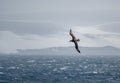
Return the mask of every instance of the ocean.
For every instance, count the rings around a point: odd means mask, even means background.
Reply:
[[[46,56],[48,55],[43,56],[33,55],[29,56],[9,55],[0,55],[0,83],[120,83],[120,56],[80,56],[76,55],[70,56]]]

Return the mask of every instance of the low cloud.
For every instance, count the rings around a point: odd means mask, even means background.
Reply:
[[[120,43],[119,45],[120,39],[119,40],[120,33],[107,31],[106,30],[102,30],[102,29],[96,26],[95,27],[93,26],[89,27],[85,27],[75,26],[76,27],[72,27],[74,28],[74,32],[78,33],[77,34],[81,39],[81,45],[88,46],[104,46],[108,45],[120,48]]]
[[[13,32],[17,34],[21,34],[19,35],[24,34],[36,34],[40,35],[45,36],[53,34],[56,34],[63,31],[65,26],[63,24],[63,26],[58,24],[52,23],[48,23],[44,22],[40,23],[42,22],[38,23],[40,22],[16,22],[2,21],[4,22],[0,22],[0,31],[9,31]]]
[[[112,23],[105,24],[99,25],[96,26],[100,28],[99,29],[107,32],[116,33],[120,33],[120,22],[114,22]]]
[[[1,46],[0,51],[0,53],[16,53],[17,51],[17,49],[24,49],[22,50],[29,49],[38,49],[51,47],[62,46],[67,46],[68,44],[68,38],[67,40],[68,36],[67,38],[68,35],[64,36],[64,37],[60,35],[52,35],[48,37],[46,36],[42,36],[35,34],[19,35],[9,31],[0,31],[0,48]]]
[[[95,35],[87,34],[82,34],[88,38],[96,39],[94,38],[96,38]]]

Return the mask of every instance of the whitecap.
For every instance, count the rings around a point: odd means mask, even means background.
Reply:
[[[2,72],[0,72],[0,74],[5,74]]]
[[[26,62],[31,63],[35,62],[35,60],[29,60]]]
[[[16,69],[21,69],[18,67],[16,67]]]
[[[5,68],[1,66],[0,69],[1,69]]]
[[[46,62],[48,62],[52,63],[57,61],[54,59],[52,60]]]
[[[52,68],[54,66],[49,65],[48,68]]]
[[[49,65],[49,66],[53,64],[47,64],[45,65]]]
[[[16,69],[16,67],[12,66],[10,67],[7,68],[9,69]]]
[[[42,64],[40,65],[47,65],[44,63]]]
[[[69,65],[72,63],[67,63]]]
[[[84,66],[84,69],[88,68],[88,66]]]
[[[63,66],[65,67],[61,67],[60,70],[65,70],[69,68],[69,66]]]
[[[68,79],[67,75],[66,77],[65,75],[64,79]]]
[[[98,72],[96,71],[90,71],[86,72],[83,73],[87,74],[98,74]]]
[[[54,68],[53,71],[58,71],[58,69],[56,68]]]
[[[96,71],[91,72],[94,74],[95,74],[99,73]]]
[[[45,65],[50,66],[53,64],[47,64],[44,63],[40,65],[44,65],[45,67]]]

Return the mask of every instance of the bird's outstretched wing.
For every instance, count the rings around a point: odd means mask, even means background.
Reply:
[[[76,50],[80,53],[80,51],[78,47],[77,39],[76,38],[72,32],[71,28],[69,33],[72,37],[72,39],[73,41],[71,42],[74,42]]]
[[[74,33],[73,35],[71,28],[69,34],[71,35],[74,40],[75,38]]]
[[[77,41],[74,42],[76,50],[80,53],[80,50],[79,50]]]

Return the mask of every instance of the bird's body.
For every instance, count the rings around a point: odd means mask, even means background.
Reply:
[[[72,41],[71,39],[70,42],[74,42],[76,50],[80,53],[79,46],[78,48],[78,43],[77,42],[81,40],[77,39],[76,38],[73,34],[71,28],[69,33],[72,37]]]

